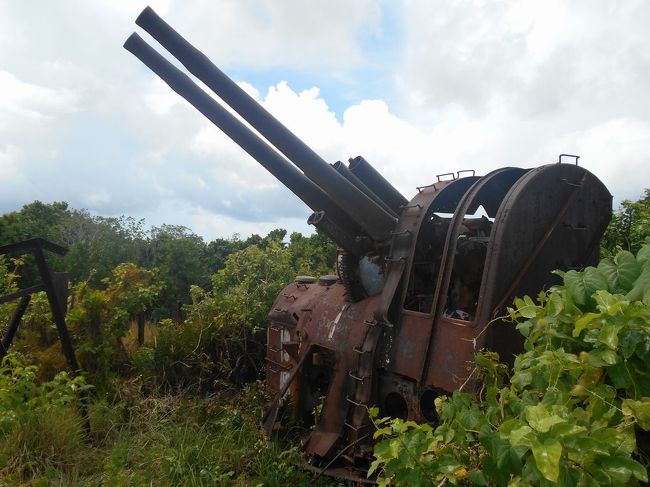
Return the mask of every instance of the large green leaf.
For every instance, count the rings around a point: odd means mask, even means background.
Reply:
[[[650,430],[650,398],[645,397],[640,401],[636,401],[632,399],[625,399],[622,403],[622,409],[625,415],[632,416],[636,419],[640,427],[645,430]]]
[[[525,446],[530,446],[530,439],[533,432],[532,427],[525,425],[518,428],[512,430],[509,435],[509,441],[512,447],[516,447],[520,445]]]
[[[593,267],[587,267],[584,271],[580,272],[572,270],[567,272],[564,276],[564,282],[575,304],[582,306],[594,304],[591,296],[595,291],[603,289],[608,289],[608,283],[606,278],[601,271]]]
[[[646,244],[646,245],[642,246],[640,250],[637,253],[637,254],[636,258],[638,263],[645,267],[646,266],[650,263],[650,245]]]
[[[616,350],[619,342],[618,338],[618,334],[623,325],[616,325],[609,323],[604,323],[600,331],[598,338],[599,342],[605,345],[611,349]]]
[[[516,473],[520,468],[519,459],[516,452],[506,440],[502,438],[499,432],[492,431],[488,427],[484,427],[479,436],[479,440],[493,461],[496,468],[507,475],[511,473]]]
[[[598,268],[605,277],[607,281],[610,293],[624,293],[630,290],[641,272],[642,267],[631,252],[623,251],[617,254],[613,260],[608,258],[604,259],[599,263]]]
[[[536,465],[539,470],[545,478],[553,482],[557,482],[560,471],[560,460],[562,452],[562,446],[558,440],[548,440],[542,444],[538,441],[533,441],[532,450]]]
[[[630,301],[640,301],[644,299],[644,296],[647,291],[650,290],[650,265],[646,265],[646,266],[634,283],[633,288],[627,293],[626,298]]]
[[[553,425],[564,422],[564,420],[558,415],[550,413],[546,407],[542,404],[531,406],[527,406],[525,409],[526,418],[530,426],[537,431],[543,433],[548,432]]]
[[[515,298],[514,303],[516,307],[518,312],[525,318],[532,318],[536,317],[539,308],[535,304],[529,296],[524,296],[523,300],[520,298]]]
[[[589,312],[591,313],[586,313],[576,320],[572,335],[573,337],[577,337],[580,335],[581,331],[585,329],[594,319],[599,317],[602,315],[599,313],[593,313]]]
[[[646,469],[639,463],[629,458],[620,456],[614,457],[608,457],[610,456],[599,459],[599,465],[611,479],[614,485],[624,485],[629,481],[631,476],[633,476],[640,481],[647,482],[648,479]]]

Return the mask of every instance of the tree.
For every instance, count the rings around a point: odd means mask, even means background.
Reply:
[[[307,237],[297,232],[293,232],[290,237],[290,242],[288,248],[290,252],[290,261],[297,274],[317,275],[330,274],[334,272],[337,246],[330,239],[321,233],[317,232]]]
[[[60,224],[70,213],[67,202],[55,202],[48,204],[37,200],[33,202],[23,206],[21,210],[15,211],[0,216],[0,244],[5,244],[12,243],[34,237],[39,237],[46,238],[57,241],[59,236],[58,232]]]
[[[603,256],[611,256],[620,250],[626,250],[634,253],[638,251],[645,241],[646,238],[650,236],[650,189],[646,189],[642,198],[636,201],[624,200],[621,204],[620,208],[613,214],[611,222],[604,236],[601,244],[601,248]]]
[[[164,283],[159,302],[161,310],[168,315],[174,312],[177,308],[178,303],[188,303],[190,286],[194,284],[202,286],[206,286],[209,282],[209,275],[206,254],[206,245],[201,237],[191,232],[187,227],[176,225],[164,225],[151,228],[144,266],[150,269],[156,267],[159,271],[160,279]]]
[[[141,262],[146,248],[146,235],[143,229],[144,221],[125,216],[108,218],[90,215],[86,210],[72,210],[60,224],[59,235],[60,242],[70,250],[63,260],[65,270],[69,271],[73,280],[79,281],[89,279],[95,284],[99,284],[101,280],[110,276],[114,267],[121,263],[132,261]]]

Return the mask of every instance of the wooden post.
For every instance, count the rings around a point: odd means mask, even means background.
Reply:
[[[16,333],[21,320],[31,299],[31,295],[23,296],[13,315],[0,345],[0,361],[5,357]]]

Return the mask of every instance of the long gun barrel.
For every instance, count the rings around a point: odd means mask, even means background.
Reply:
[[[397,218],[399,213],[394,212],[393,210],[370,189],[368,188],[366,184],[353,174],[346,165],[340,161],[338,161],[331,166],[340,174],[353,184],[361,191],[374,201],[390,214]]]
[[[408,200],[369,163],[362,156],[358,156],[349,160],[349,172],[365,183],[365,185],[390,208],[399,215],[402,207],[408,203]]]
[[[200,88],[184,73],[174,66],[150,46],[138,35],[134,33],[125,42],[124,47],[132,53],[146,65],[173,89],[216,125],[313,210],[317,212],[324,211],[328,218],[347,235],[359,235],[362,229],[342,210],[335,204],[329,196],[240,121]],[[326,231],[337,243],[353,253],[358,252],[345,242]]]
[[[199,51],[195,48],[154,12],[152,8],[146,7],[135,22],[151,35],[195,76],[202,81],[291,161],[303,171],[305,175],[326,192],[351,218],[357,222],[374,241],[380,242],[388,238],[396,223],[396,218],[386,211],[342,176],[259,104]]]

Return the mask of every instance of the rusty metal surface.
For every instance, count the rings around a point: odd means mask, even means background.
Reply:
[[[395,373],[419,380],[423,370],[426,366],[427,345],[432,329],[436,285],[434,281],[430,283],[432,295],[431,304],[426,312],[418,312],[403,309],[408,290],[407,285],[414,270],[414,260],[421,226],[436,213],[453,213],[457,205],[469,187],[480,178],[474,177],[467,177],[462,179],[440,182],[423,189],[413,200],[411,204],[421,205],[424,210],[419,217],[413,224],[413,239],[405,257],[408,270],[404,278],[404,284],[402,288],[401,300],[397,331],[393,337],[393,341],[390,345],[392,361],[388,368]],[[439,268],[432,273],[433,280],[439,274]]]
[[[581,268],[594,263],[593,259],[601,237],[611,217],[611,195],[597,178],[582,167],[566,164],[552,164],[532,170],[519,180],[511,190],[502,204],[493,227],[493,238],[488,249],[477,315],[480,322],[485,323],[503,312],[502,307],[516,296],[525,294],[534,295],[540,290],[558,282],[558,277],[550,272],[555,269]],[[498,351],[504,360],[511,360],[513,354],[520,350],[521,336],[513,327],[497,323],[481,335],[482,341],[478,344]],[[525,233],[518,230],[526,227]]]
[[[328,391],[322,391],[326,397],[322,404],[321,418],[307,439],[307,451],[324,457],[343,434],[344,424],[347,411],[347,383],[353,379],[350,372],[354,355],[351,349],[362,344],[366,328],[357,324],[372,321],[372,314],[379,296],[367,299],[356,304],[345,301],[346,290],[340,282],[327,285],[330,281],[325,281],[326,285],[312,284],[292,284],[286,287],[276,301],[269,315],[267,359],[269,363],[267,377],[268,386],[279,393],[285,373],[285,381],[296,364],[282,342],[283,332],[286,338],[285,342],[297,347],[298,356],[302,356],[315,347],[335,352],[337,357],[329,381]],[[291,397],[291,401],[300,403],[301,397]]]
[[[333,463],[344,460],[358,468],[372,453],[372,424],[367,415],[368,407],[379,406],[382,414],[422,421],[436,421],[434,398],[462,387],[469,389],[476,385],[472,378],[474,353],[484,347],[498,352],[506,362],[521,350],[522,338],[516,330],[497,319],[515,295],[534,294],[557,281],[551,270],[582,267],[596,262],[599,241],[611,217],[611,194],[593,174],[576,164],[553,164],[531,169],[505,167],[479,177],[472,170],[440,174],[434,184],[423,183],[409,202],[361,156],[332,167],[248,96],[236,84],[147,7],[136,21],[283,154],[284,158],[134,34],[124,45],[314,210],[309,221],[339,244],[338,275],[342,281],[330,276],[320,279],[302,278],[284,288],[268,314],[266,382],[275,395],[264,423],[268,433],[282,426],[284,419],[305,425],[304,450],[327,465],[327,473],[360,481],[365,480]],[[475,214],[481,206],[485,212],[482,217]]]
[[[338,358],[319,421],[307,440],[306,451],[326,458],[363,437],[371,430],[365,408],[373,404],[379,405],[383,413],[422,421],[435,415],[431,397],[442,391],[452,391],[471,382],[474,352],[485,345],[504,354],[516,352],[520,344],[503,331],[482,333],[502,295],[514,292],[510,288],[538,290],[552,280],[551,270],[558,266],[557,256],[569,259],[570,266],[584,265],[592,254],[592,247],[606,226],[611,205],[609,193],[583,168],[553,165],[531,170],[504,167],[485,176],[447,180],[422,188],[408,205],[404,205],[385,260],[386,285],[381,295],[355,303],[345,303],[342,285],[323,286],[294,284],[287,287],[269,315],[269,359],[289,368],[293,365],[282,358],[276,325],[293,330],[292,340],[303,340],[297,354],[302,354],[306,344],[335,350]],[[444,316],[461,230],[470,225],[465,218],[479,206],[499,208],[486,244],[488,248],[476,316],[469,321]],[[436,282],[431,284],[435,295],[427,312],[403,309],[416,263],[418,240],[421,231],[432,231],[426,223],[437,213],[453,213],[444,229],[439,268],[435,269]],[[563,252],[554,241],[556,232],[562,232],[562,242],[570,235],[569,246],[577,251]],[[276,388],[280,380],[276,372],[269,372],[268,385]],[[534,231],[520,232],[535,215],[537,223]],[[352,450],[361,457],[370,450],[361,443]],[[510,245],[519,246],[523,251],[510,253]],[[430,403],[426,412],[422,401],[427,397]],[[555,191],[557,181],[564,190]]]
[[[443,317],[447,304],[458,242],[461,228],[468,213],[487,202],[499,205],[513,185],[525,174],[526,170],[518,168],[503,168],[494,171],[479,179],[462,197],[451,221],[445,243],[442,260],[443,269],[439,273],[434,301],[436,304],[434,325],[427,339],[427,363],[423,369],[421,378],[427,385],[452,390],[460,386],[468,377],[467,369],[473,358],[475,351],[474,338],[481,328],[476,320],[468,322]],[[495,237],[492,233],[490,242]]]

